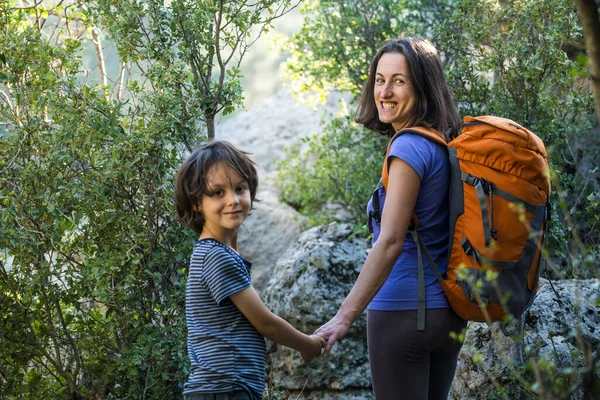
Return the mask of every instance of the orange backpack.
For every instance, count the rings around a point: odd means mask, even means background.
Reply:
[[[382,173],[382,184],[386,189],[388,177],[387,154],[394,139],[404,133],[416,134],[438,143],[447,145],[451,171],[449,195],[450,221],[448,265],[445,277],[442,277],[418,232],[418,220],[413,212],[410,231],[417,245],[419,265],[418,312],[418,330],[425,330],[425,294],[422,252],[442,286],[454,311],[463,319],[489,323],[502,320],[508,315],[519,316],[531,305],[538,289],[544,229],[550,214],[550,185],[547,156],[542,140],[527,129],[508,119],[490,116],[476,117],[465,117],[461,135],[450,141],[440,132],[419,127],[401,130],[390,140]]]

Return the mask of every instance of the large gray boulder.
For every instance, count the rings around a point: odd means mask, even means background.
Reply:
[[[365,241],[352,239],[353,231],[349,225],[331,224],[327,226],[313,228],[303,233],[297,241],[278,262],[265,291],[264,301],[271,310],[305,333],[311,333],[334,316],[342,301],[353,286],[367,255],[367,245]],[[353,325],[347,336],[336,344],[330,356],[326,359],[320,358],[304,364],[299,353],[283,346],[278,346],[278,351],[270,355],[271,377],[283,388],[292,392],[291,398],[296,398],[301,391],[303,399],[372,399],[366,340],[366,319],[363,314]]]
[[[314,107],[298,103],[289,89],[281,89],[279,92],[247,111],[238,113],[231,118],[219,124],[216,128],[216,138],[230,141],[241,148],[251,152],[254,160],[258,165],[261,178],[270,177],[278,170],[277,163],[287,157],[285,148],[295,145],[302,145],[302,139],[322,133],[321,122],[340,112],[340,101],[347,101],[350,96],[337,92],[331,92],[324,104]]]

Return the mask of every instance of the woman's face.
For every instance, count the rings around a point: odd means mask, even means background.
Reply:
[[[407,63],[404,55],[399,53],[391,52],[393,53],[384,53],[379,60],[376,71],[374,93],[374,97],[377,107],[380,121],[384,123],[390,123],[396,131],[406,127],[408,117],[415,106],[416,102],[416,96],[411,82]]]

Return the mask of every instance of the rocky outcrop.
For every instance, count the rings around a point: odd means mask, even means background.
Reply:
[[[303,332],[310,333],[334,316],[342,301],[354,283],[367,256],[367,245],[363,240],[352,240],[353,231],[349,225],[332,224],[324,227],[315,227],[303,233],[294,246],[287,251],[277,264],[265,291],[264,301],[270,309]],[[302,392],[302,399],[372,399],[366,340],[366,319],[363,314],[353,325],[347,336],[336,344],[334,350],[327,359],[316,359],[305,365],[298,352],[282,346],[270,356],[271,376],[280,386],[294,393],[290,398],[295,398]]]
[[[341,101],[349,97],[337,92],[331,92],[324,104],[314,108],[304,104],[299,104],[288,89],[283,89],[246,112],[241,112],[217,126],[216,131],[216,138],[227,140],[243,149],[251,152],[254,160],[258,165],[261,178],[269,176],[278,169],[277,162],[287,158],[285,148],[296,144],[301,146],[303,138],[321,133],[321,121],[339,113]]]
[[[253,263],[252,272],[252,279],[253,285],[261,294],[270,277],[276,262],[292,244],[296,242],[306,224],[306,219],[290,206],[279,201],[277,188],[271,183],[263,180],[260,184],[257,196],[258,202],[254,203],[255,208],[245,222],[239,232],[239,247],[242,255]]]
[[[598,280],[577,281],[573,280],[549,281],[541,279],[541,288],[532,306],[524,318],[525,330],[522,335],[506,336],[500,327],[471,322],[467,331],[450,397],[455,399],[528,398],[534,393],[531,388],[525,389],[525,382],[534,383],[536,378],[523,366],[527,362],[538,365],[546,384],[563,372],[564,377],[584,366],[578,341],[597,353],[600,346],[600,310],[598,305],[600,293]],[[335,314],[341,302],[352,287],[366,258],[368,246],[364,241],[353,239],[351,226],[332,224],[307,230],[278,262],[265,289],[265,302],[269,308],[304,332],[311,333]],[[355,323],[347,336],[336,344],[328,359],[316,359],[307,364],[303,363],[299,353],[281,346],[270,356],[271,378],[283,388],[291,392],[294,399],[372,399],[366,341],[366,320],[363,315]]]

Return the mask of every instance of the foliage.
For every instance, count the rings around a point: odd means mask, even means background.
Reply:
[[[322,222],[336,219],[340,216],[355,221],[363,221],[366,207],[365,201],[371,194],[379,178],[381,159],[386,145],[382,138],[353,123],[349,116],[332,119],[325,127],[322,135],[304,139],[304,144],[308,146],[307,150],[301,152],[299,145],[290,150],[292,156],[290,161],[282,162],[278,177],[283,182],[281,186],[283,190],[282,199],[304,213],[310,215],[314,222]],[[366,234],[366,226],[359,226],[359,230]],[[298,171],[310,171],[299,175]]]
[[[184,305],[187,265],[195,235],[183,229],[173,218],[173,178],[185,152],[214,134],[215,116],[242,105],[239,64],[255,38],[270,27],[271,21],[294,7],[287,0],[235,1],[222,2],[177,0],[161,2],[99,0],[90,2],[59,1],[55,6],[12,1],[0,1],[0,203],[0,308],[0,399],[91,398],[178,398],[188,374]],[[106,65],[119,65],[116,73]]]
[[[582,33],[575,7],[568,1],[541,2],[523,1],[501,3],[461,0],[454,11],[434,32],[448,63],[448,79],[463,115],[501,115],[517,121],[539,135],[547,145],[551,167],[556,173],[553,180],[555,189],[568,191],[569,203],[562,212],[555,213],[547,244],[553,258],[559,258],[571,265],[552,275],[563,277],[591,277],[595,271],[581,269],[579,273],[574,272],[571,257],[566,257],[567,247],[574,245],[568,238],[572,236],[564,222],[565,218],[572,219],[576,231],[590,233],[595,229],[589,223],[598,213],[585,213],[585,200],[577,204],[578,199],[600,191],[599,185],[581,185],[585,175],[599,175],[593,171],[573,170],[571,165],[579,163],[566,155],[564,149],[573,151],[582,137],[593,129],[593,99],[589,92],[586,65],[579,62],[578,56],[584,53]],[[600,245],[600,234],[592,234],[590,243]],[[593,139],[585,142],[593,148]]]
[[[281,46],[291,55],[285,65],[285,72],[293,88],[299,96],[305,96],[307,101],[323,100],[327,92],[335,89],[349,92],[354,95],[360,93],[362,82],[366,79],[370,62],[380,46],[389,38],[397,36],[400,32],[417,33],[425,31],[432,22],[442,20],[447,12],[447,6],[452,0],[437,1],[429,0],[420,1],[402,0],[365,1],[359,0],[340,1],[322,0],[309,0],[302,3],[301,11],[304,15],[305,20],[301,31],[290,40],[282,40]]]
[[[0,40],[4,101],[0,107],[0,118],[6,130],[0,145],[1,231],[0,302],[3,310],[0,325],[0,373],[3,382],[0,391],[1,398],[138,398],[180,396],[186,372],[184,302],[186,263],[192,238],[172,221],[172,177],[182,158],[174,143],[180,142],[180,130],[171,115],[178,115],[180,103],[170,90],[156,90],[150,96],[131,82],[129,101],[119,101],[108,99],[103,87],[80,84],[78,77],[82,71],[82,52],[85,40],[67,36],[59,45],[52,45],[39,18],[39,9],[12,10],[3,16],[9,22]],[[84,14],[73,7],[52,11],[63,14],[73,30]],[[66,26],[55,17],[53,21],[66,36]]]
[[[589,54],[589,62],[590,72],[592,76],[600,76],[600,4],[595,0],[575,0],[574,2],[578,10],[582,27],[583,27],[586,44]],[[591,85],[594,94],[596,111],[596,115],[600,120],[600,81],[593,79]]]
[[[207,100],[192,90],[190,70],[174,56],[175,32],[165,32],[164,9],[152,9],[154,18],[146,18],[147,5],[136,2],[111,3],[114,26],[99,2],[96,9],[69,5],[20,7],[5,1],[1,13],[3,33],[0,37],[0,182],[2,207],[0,213],[0,305],[3,311],[0,321],[0,398],[180,398],[188,368],[185,350],[185,319],[183,313],[187,261],[194,238],[172,219],[173,176],[182,158],[180,148],[192,146],[202,140],[196,116],[203,106],[196,99]],[[122,61],[120,79],[110,87],[102,62],[97,63],[102,85],[94,84],[91,72],[84,68],[83,52],[93,47],[101,61],[102,47],[94,36],[93,23],[99,14],[113,32]],[[215,102],[217,111],[231,109],[240,98],[237,72],[230,70],[223,90]],[[249,28],[257,20],[243,12],[230,26]],[[148,21],[153,31],[134,29],[141,20]],[[219,81],[210,83],[211,90],[222,90]],[[197,60],[197,67],[206,70],[205,60]],[[181,0],[173,6],[185,7]]]
[[[323,101],[331,89],[348,91],[356,99],[366,78],[371,60],[382,43],[400,32],[416,33],[425,31],[431,22],[442,20],[448,11],[447,7],[452,1],[325,1],[304,1],[301,10],[305,17],[303,29],[283,46],[291,55],[285,65],[287,76],[293,89],[308,102]],[[279,185],[283,192],[282,199],[311,217],[314,223],[337,219],[348,220],[356,226],[358,232],[366,234],[365,215],[366,203],[379,179],[382,157],[385,151],[385,143],[379,136],[352,123],[352,114],[334,120],[323,128],[322,135],[307,139],[308,151],[300,151],[299,146],[290,150],[290,158],[280,164]],[[300,167],[309,164],[312,168]]]
[[[295,8],[291,0],[262,0],[255,2],[242,1],[183,0],[163,1],[97,0],[91,3],[90,11],[97,21],[104,25],[117,45],[124,62],[135,62],[140,67],[139,61],[144,61],[145,75],[154,77],[154,85],[159,79],[166,79],[160,86],[171,86],[185,98],[186,118],[191,119],[198,114],[206,126],[208,140],[215,138],[215,119],[220,113],[226,115],[242,105],[242,94],[240,65],[251,44],[265,31],[271,29],[273,20]]]

